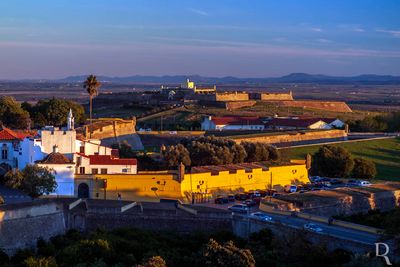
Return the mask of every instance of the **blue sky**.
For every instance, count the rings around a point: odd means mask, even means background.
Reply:
[[[400,75],[400,0],[338,0],[332,1],[290,0],[135,0],[0,0],[0,79],[37,78],[58,78],[70,75],[79,75],[91,73],[116,76],[137,75],[157,75],[196,74],[212,76],[267,77],[284,75],[293,72],[303,72],[336,75],[351,75],[368,73]]]

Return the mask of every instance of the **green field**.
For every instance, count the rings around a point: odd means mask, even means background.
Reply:
[[[400,181],[400,138],[393,139],[368,140],[366,141],[351,142],[339,144],[334,144],[343,147],[352,153],[353,157],[360,157],[371,160],[376,163],[377,171],[376,179],[385,180],[396,180]],[[312,154],[317,151],[320,145],[311,146],[283,149],[282,152],[285,156],[295,159],[304,159],[307,153]]]

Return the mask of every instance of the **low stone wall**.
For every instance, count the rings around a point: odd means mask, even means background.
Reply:
[[[245,107],[251,107],[253,106],[258,102],[254,100],[250,100],[248,101],[242,101],[230,102],[226,102],[225,106],[227,110],[234,110],[239,109]]]
[[[261,93],[260,95],[260,99],[263,101],[278,101],[287,100],[291,101],[294,100],[291,92],[289,93]]]
[[[338,198],[336,202],[329,204],[325,205],[321,205],[318,203],[309,203],[299,209],[302,212],[323,216],[333,216],[340,215],[349,216],[353,214],[360,213],[366,213],[370,210],[376,210],[387,211],[391,210],[397,206],[400,206],[400,190],[392,190],[394,191],[389,191],[373,193],[369,195],[350,195]]]
[[[236,92],[217,92],[215,95],[215,100],[218,101],[226,102],[235,101],[248,101],[249,99],[249,94],[246,92],[238,92],[234,91]]]
[[[330,111],[335,112],[341,112],[343,113],[352,112],[351,108],[344,102],[332,101],[322,101],[306,100],[302,101],[298,100],[295,100],[291,101],[278,101],[273,103],[281,106],[292,107],[298,107],[306,109],[314,109]]]
[[[64,216],[62,212],[58,212],[58,213],[47,215],[32,217],[18,219],[5,221],[0,223],[0,246],[6,253],[11,254],[15,252],[18,248],[35,247],[38,239],[41,238],[47,240],[53,236],[65,233]]]
[[[328,250],[332,251],[338,249],[343,249],[351,251],[355,253],[361,253],[374,252],[375,246],[367,244],[364,244],[347,239],[341,239],[331,236],[323,235],[315,233],[309,231],[305,232],[302,228],[295,228],[289,227],[284,225],[284,221],[280,222],[264,222],[254,219],[249,219],[245,217],[238,216],[234,216],[232,221],[234,234],[239,236],[243,238],[248,238],[251,233],[255,233],[267,228],[271,230],[273,234],[280,238],[292,238],[296,234],[302,234],[311,242],[319,245],[320,246],[325,246]]]
[[[285,145],[305,144],[309,141],[313,141],[317,140],[324,141],[341,141],[347,139],[347,135],[346,131],[342,130],[327,130],[323,131],[301,132],[295,132],[279,133],[275,135],[271,134],[263,134],[243,136],[236,136],[232,139],[237,143],[241,143],[242,141],[249,142],[259,142],[272,144],[284,146]]]
[[[112,216],[104,214],[88,214],[86,217],[86,231],[92,231],[98,229],[109,229],[128,227],[132,227],[154,231],[171,231],[183,233],[189,233],[199,231],[209,232],[220,231],[227,231],[232,230],[231,218],[226,218],[222,219],[193,216],[180,216],[153,214],[155,215],[137,214],[128,214],[112,215]]]

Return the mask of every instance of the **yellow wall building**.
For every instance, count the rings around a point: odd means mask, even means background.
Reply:
[[[151,201],[158,201],[162,198],[179,199],[185,202],[192,202],[192,197],[197,202],[201,202],[221,194],[226,194],[259,189],[263,190],[271,188],[281,189],[288,184],[299,184],[309,182],[307,169],[305,163],[289,163],[283,166],[269,166],[259,163],[248,163],[217,166],[205,166],[192,168],[191,172],[176,171],[148,172],[140,172],[137,174],[122,174],[114,175],[110,174],[80,175],[75,175],[75,195],[79,196],[79,191],[86,190],[86,185],[89,192],[89,197],[96,198],[118,199],[119,196],[122,200]],[[104,183],[105,179],[108,187],[104,190]]]

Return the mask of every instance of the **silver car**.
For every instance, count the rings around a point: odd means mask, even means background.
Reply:
[[[304,229],[314,232],[321,233],[319,232],[323,232],[323,229],[317,225],[313,223],[306,223],[308,224],[304,224]]]
[[[260,212],[254,212],[256,213],[252,213],[251,212],[250,217],[260,220],[265,221],[272,221],[272,217],[271,217],[264,213]]]
[[[233,205],[228,208],[230,211],[237,212],[247,212],[251,209],[246,205],[242,204],[236,204],[234,205]]]

